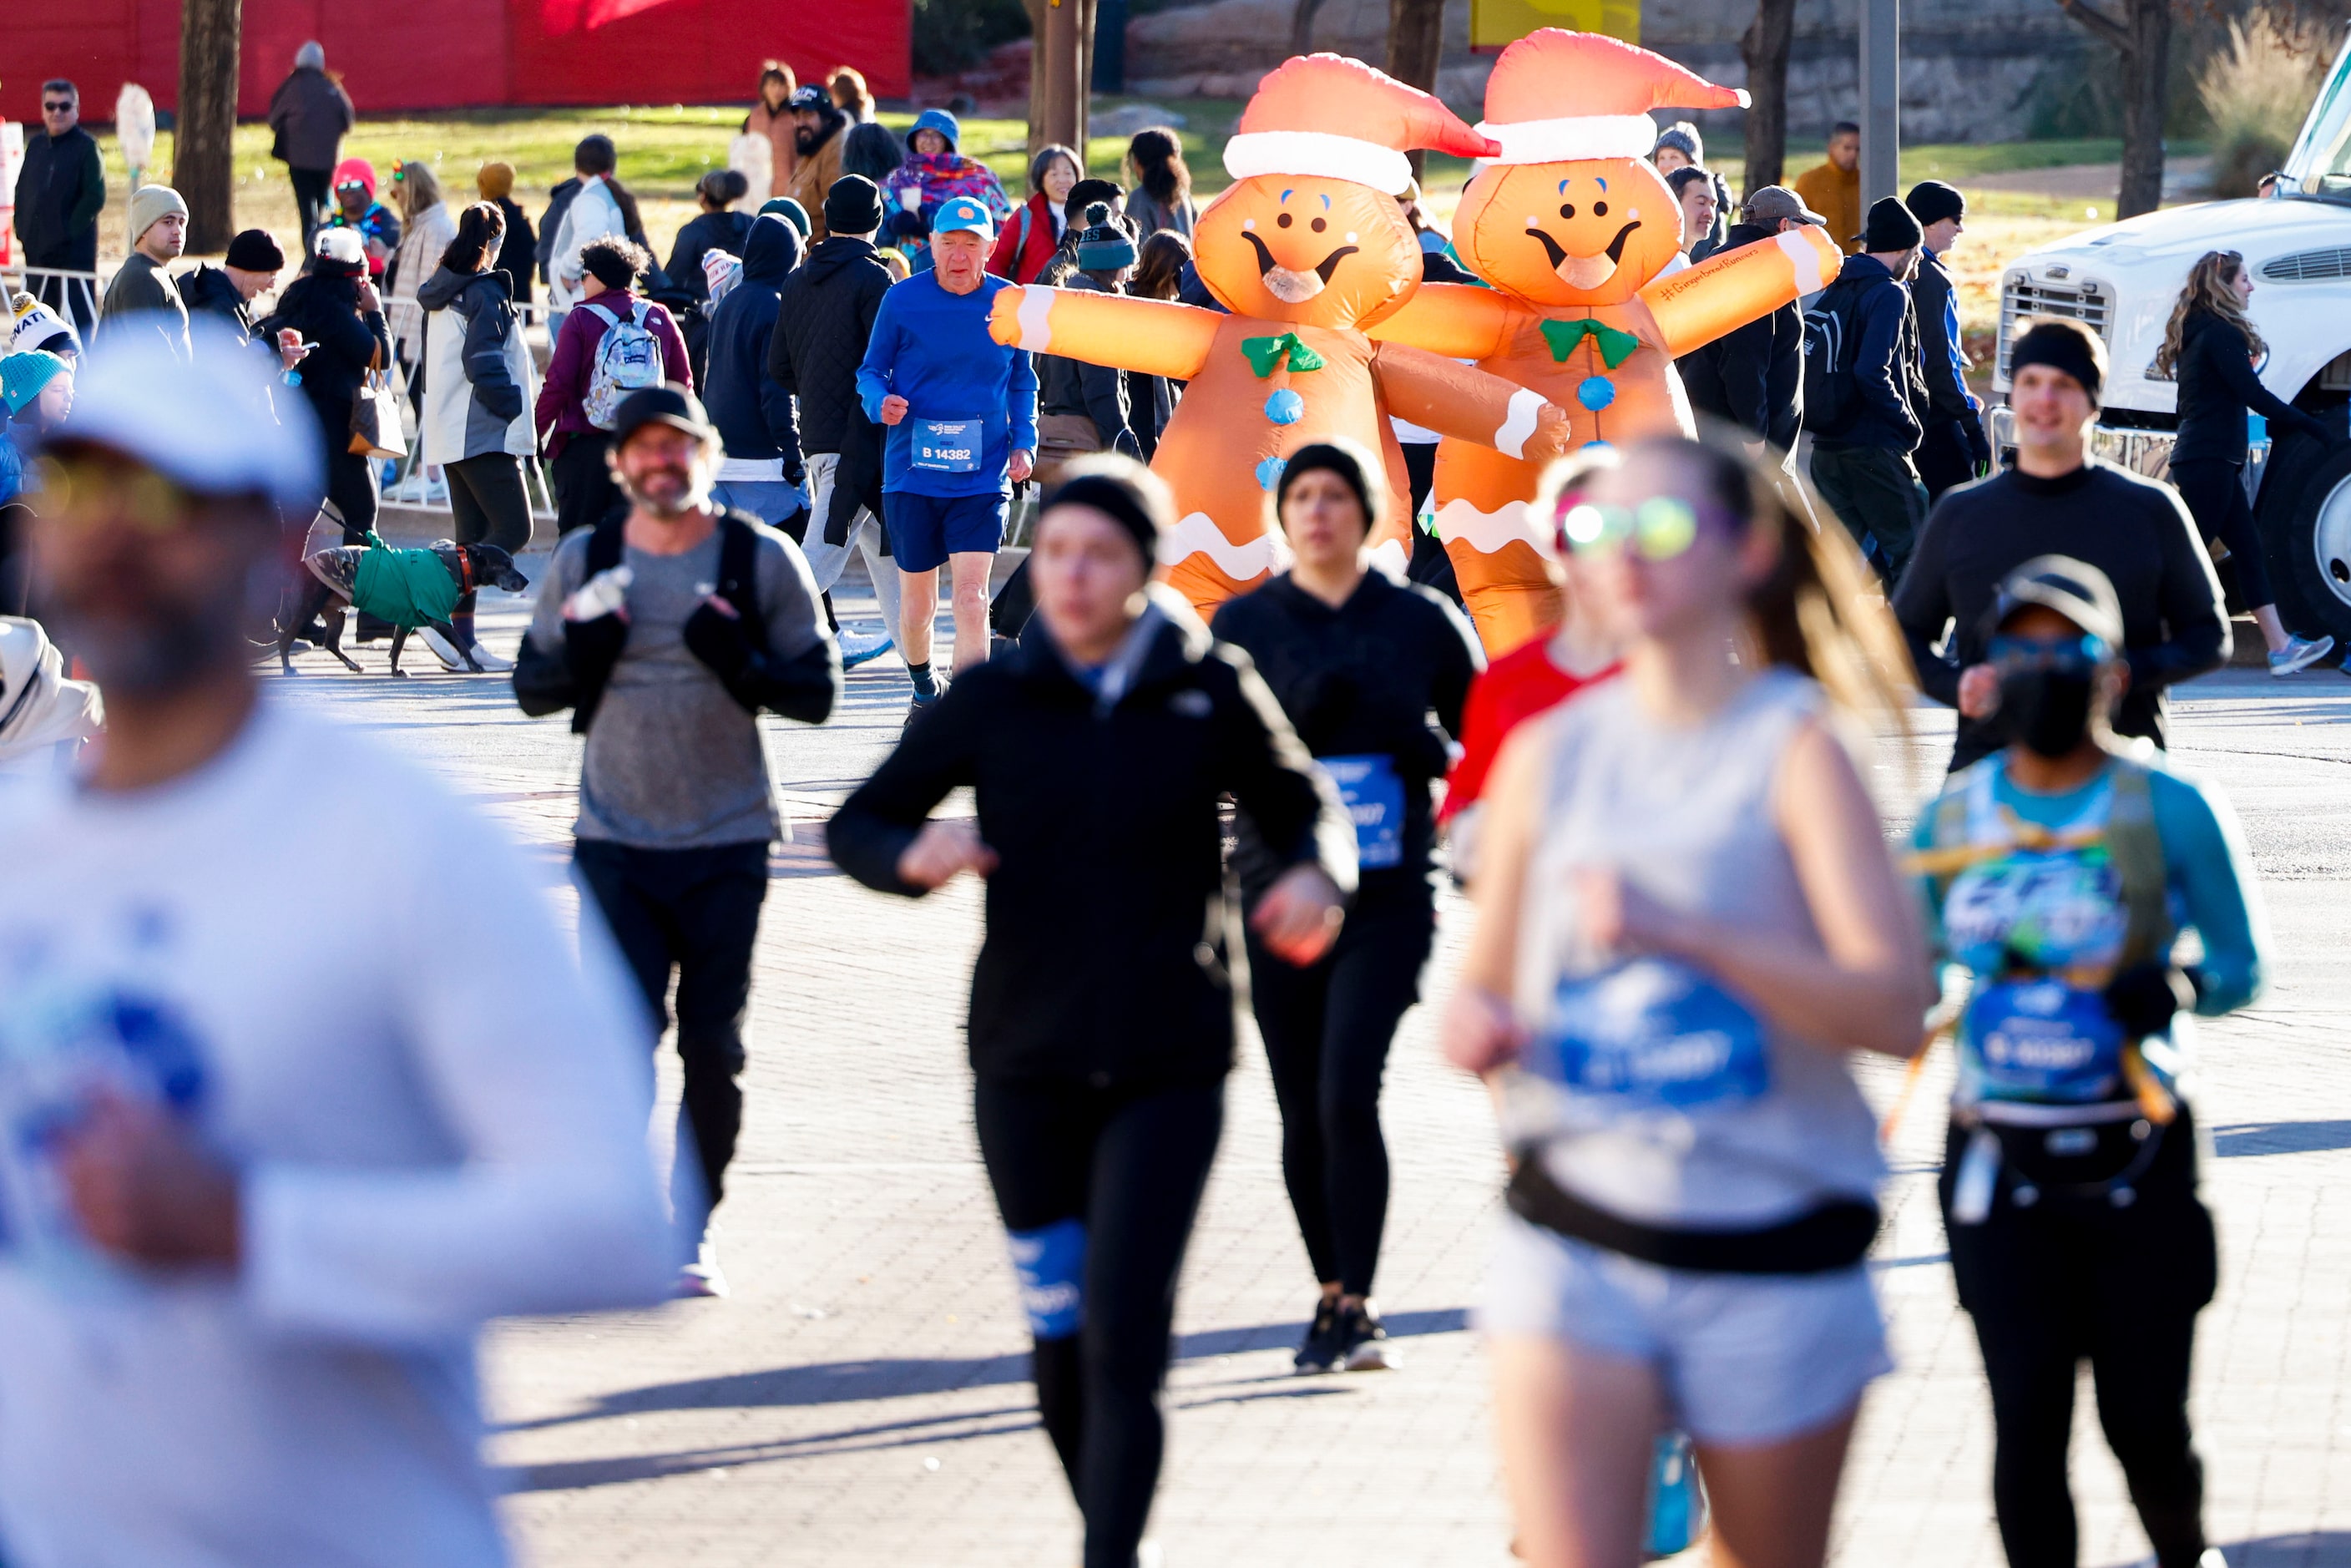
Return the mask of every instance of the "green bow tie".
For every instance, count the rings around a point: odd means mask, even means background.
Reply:
[[[1316,371],[1325,367],[1326,361],[1308,345],[1293,331],[1275,336],[1242,340],[1241,349],[1258,377],[1268,378],[1287,354],[1290,370],[1294,373]]]
[[[1570,320],[1543,319],[1540,324],[1541,332],[1549,344],[1555,361],[1562,361],[1587,335],[1596,340],[1604,364],[1612,371],[1619,366],[1642,345],[1636,336],[1590,319]]]

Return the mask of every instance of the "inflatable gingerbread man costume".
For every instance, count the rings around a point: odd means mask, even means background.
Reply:
[[[1267,500],[1288,455],[1306,444],[1344,434],[1384,455],[1395,497],[1385,537],[1402,541],[1409,515],[1408,483],[1388,415],[1539,464],[1572,444],[1567,414],[1515,382],[1401,343],[1374,343],[1363,329],[1400,308],[1420,287],[1421,251],[1395,196],[1411,178],[1405,151],[1425,147],[1474,158],[1497,150],[1432,98],[1356,61],[1327,54],[1291,58],[1262,79],[1224,154],[1235,183],[1200,214],[1193,235],[1198,276],[1229,314],[1168,302],[1035,286],[998,294],[990,330],[1002,344],[1190,382],[1155,451],[1154,466],[1173,487],[1180,520],[1163,549],[1169,580],[1204,612],[1279,566],[1277,540],[1269,534]]]
[[[1380,323],[1373,336],[1478,362],[1568,409],[1579,446],[1694,428],[1672,360],[1834,279],[1843,257],[1823,231],[1807,226],[1664,276],[1678,251],[1682,217],[1669,188],[1645,158],[1656,137],[1649,109],[1744,107],[1746,93],[1712,85],[1657,54],[1602,36],[1544,28],[1508,47],[1490,75],[1482,131],[1501,151],[1468,184],[1453,222],[1454,243],[1468,267],[1492,287],[1432,284]],[[1530,516],[1541,464],[1449,437],[1440,444],[1435,478],[1437,526],[1489,654],[1499,657],[1555,621],[1559,605],[1547,571],[1549,522]]]

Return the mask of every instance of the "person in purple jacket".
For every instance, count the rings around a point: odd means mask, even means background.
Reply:
[[[651,256],[642,246],[621,235],[593,240],[580,250],[583,294],[578,306],[565,315],[535,407],[536,426],[551,466],[560,534],[593,525],[626,507],[609,465],[610,425],[600,426],[590,413],[602,339],[624,321],[650,335],[660,354],[660,380],[693,389],[693,377],[683,336],[665,308],[636,293],[634,284],[651,267]]]

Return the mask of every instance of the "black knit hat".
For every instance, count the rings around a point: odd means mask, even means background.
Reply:
[[[230,242],[224,259],[225,266],[246,271],[270,273],[281,270],[286,264],[283,252],[271,235],[260,229],[250,229],[237,234]]]
[[[1923,243],[1923,231],[1919,223],[1900,200],[1886,196],[1874,203],[1868,212],[1860,241],[1864,251],[1869,253],[1893,253],[1913,248]]]
[[[1384,469],[1364,447],[1353,441],[1343,438],[1308,444],[1290,455],[1281,472],[1275,495],[1276,518],[1290,486],[1305,474],[1320,469],[1334,473],[1354,492],[1364,511],[1366,537],[1377,528],[1384,513],[1387,490]]]
[[[1087,507],[1105,514],[1129,531],[1142,557],[1146,574],[1155,568],[1158,536],[1172,524],[1161,497],[1118,470],[1130,465],[1102,459],[1081,459],[1086,465],[1046,495],[1039,517],[1064,505]]]
[[[883,204],[878,187],[863,175],[846,174],[833,182],[823,200],[824,219],[831,234],[864,235],[877,231],[883,219]]]
[[[1926,180],[1914,185],[1905,199],[1905,205],[1923,227],[1949,218],[1965,218],[1966,201],[1962,193],[1954,186],[1938,180]]]

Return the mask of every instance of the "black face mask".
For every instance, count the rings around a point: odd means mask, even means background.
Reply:
[[[2011,737],[2039,756],[2053,758],[2070,755],[2081,743],[2087,730],[2095,681],[2095,672],[2041,669],[2009,673],[2001,678],[2001,713],[2007,718]]]

